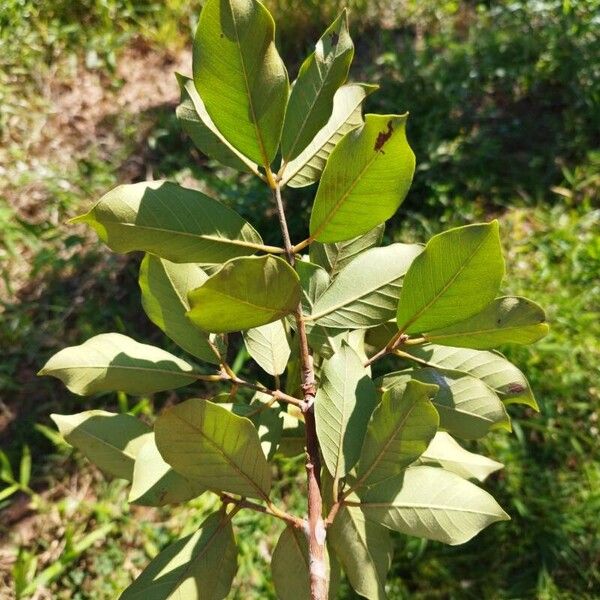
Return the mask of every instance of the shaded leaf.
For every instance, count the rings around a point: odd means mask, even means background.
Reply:
[[[140,267],[139,283],[143,308],[150,319],[157,326],[171,339],[187,352],[201,359],[218,365],[221,361],[211,346],[209,334],[191,326],[185,314],[190,309],[187,297],[189,292],[203,284],[208,277],[198,265],[190,263],[177,264],[146,253]]]
[[[193,69],[194,81],[207,110],[218,129],[233,146],[253,161],[264,166],[271,164],[278,148],[289,91],[287,72],[274,44],[275,24],[268,10],[257,0],[207,0],[201,13],[193,49]]]
[[[518,403],[527,405],[538,411],[538,406],[529,384],[523,373],[500,353],[428,344],[420,346],[407,347],[406,351],[419,363],[444,371],[455,371],[477,377],[496,392],[504,404]]]
[[[440,426],[451,434],[464,439],[477,439],[486,435],[490,430],[499,429],[511,430],[509,417],[504,406],[493,390],[479,380],[469,375],[453,372],[440,372],[432,368],[424,368],[387,374],[382,378],[381,389],[388,390],[397,387],[401,389],[412,379],[439,386],[439,390],[432,401],[440,417]]]
[[[346,475],[358,461],[370,416],[376,404],[376,391],[373,383],[363,366],[363,362],[356,353],[347,343],[343,342],[339,351],[330,358],[324,361],[320,374],[321,378],[315,401],[315,416],[318,439],[325,463],[331,474],[336,480]]]
[[[323,244],[319,242],[313,242],[310,246],[310,258],[313,263],[317,264],[327,270],[333,278],[345,267],[360,254],[372,247],[379,246],[383,238],[385,224],[381,224],[365,234],[346,241],[329,244]]]
[[[415,259],[406,275],[398,306],[397,321],[400,331],[411,333],[428,331],[456,323],[479,312],[493,300],[498,290],[504,274],[504,263],[500,243],[498,221],[487,224],[477,224],[456,228],[432,237],[419,257]]]
[[[385,590],[385,583],[393,553],[393,544],[386,528],[374,522],[367,520],[359,508],[347,506],[343,506],[339,511],[331,527],[328,528],[328,539],[347,576],[350,583],[355,591],[369,600],[385,600],[387,596]]]
[[[287,161],[296,158],[327,122],[332,112],[334,95],[338,88],[345,82],[354,53],[354,47],[348,31],[347,14],[345,9],[329,27],[318,41],[314,52],[303,62],[297,79],[292,88],[286,112],[282,135],[281,146],[282,158]]]
[[[345,267],[316,301],[310,316],[311,320],[324,327],[348,329],[375,326],[392,318],[395,313],[402,284],[402,279],[413,261],[422,250],[421,246],[414,244],[394,244],[379,248],[372,248],[362,253]]]
[[[132,484],[128,499],[130,503],[145,506],[161,506],[186,502],[202,494],[205,490],[204,486],[200,485],[196,482],[189,480],[174,471],[162,458],[156,445],[154,432],[144,435],[145,440],[137,453],[133,470]]]
[[[482,482],[492,473],[503,468],[503,464],[483,456],[468,451],[458,444],[448,433],[439,431],[434,437],[426,450],[418,460],[419,464],[439,465],[445,469],[467,479],[474,478]]]
[[[463,544],[492,523],[501,520],[508,520],[509,516],[504,512],[491,495],[470,482],[457,475],[438,468],[426,466],[409,467],[402,475],[370,489],[362,496],[360,506],[367,519],[380,523],[394,530],[405,534],[440,541],[452,545]]]
[[[286,165],[282,174],[282,185],[288,185],[295,188],[304,187],[310,185],[318,180],[332,151],[346,134],[364,123],[362,115],[362,104],[365,98],[378,89],[378,85],[372,85],[354,83],[341,86],[334,95],[332,112],[326,124],[300,154]]]
[[[288,526],[284,529],[279,538],[272,555],[271,566],[273,581],[277,595],[280,600],[310,600],[310,580],[308,550],[308,545],[306,535],[302,530],[293,528]]]
[[[331,153],[323,172],[311,214],[310,225],[310,237],[318,241],[330,243],[348,240],[365,233],[386,220],[394,214],[404,199],[410,186],[415,166],[415,157],[407,142],[405,133],[406,115],[367,115],[364,125],[347,133]]]
[[[547,334],[548,328],[544,311],[539,305],[525,298],[517,297],[502,297],[494,300],[480,312],[469,318],[444,328],[431,331],[424,334],[425,339],[431,342],[439,344],[478,349],[490,349],[506,343],[531,344]]]
[[[217,512],[210,515],[202,524],[198,531],[177,541],[166,548],[153,559],[139,577],[120,595],[120,600],[173,600],[177,599],[194,600],[221,600],[227,596],[237,569],[237,550],[230,518],[222,512]]]
[[[37,375],[49,375],[60,379],[71,392],[81,395],[90,395],[98,392],[119,391],[136,395],[147,394],[189,385],[197,380],[197,375],[190,364],[159,348],[138,342],[124,335],[117,333],[108,333],[95,336],[78,346],[74,346],[63,349],[50,358]]]
[[[71,415],[64,415],[54,414],[50,415],[65,440],[80,451],[103,471],[113,476],[131,481],[133,475],[134,463],[136,456],[145,442],[150,429],[147,425],[130,415],[124,414],[116,414],[101,410],[91,410]]]
[[[177,472],[217,492],[224,491],[254,498],[267,498],[271,485],[271,471],[262,451],[255,426],[247,418],[236,415],[221,406],[202,399],[193,398],[170,408],[157,419],[155,426],[156,444],[164,460]]]
[[[437,393],[437,386],[409,380],[403,388],[393,387],[385,392],[381,401],[372,414],[358,464],[356,480],[353,484],[353,489],[376,484],[396,475],[413,462],[426,450],[438,427],[439,417],[430,398]]]
[[[247,330],[243,333],[243,337],[246,348],[251,357],[256,361],[261,368],[271,375],[279,375],[284,372],[291,353],[291,350],[284,324],[279,320],[259,327]]]
[[[200,287],[189,293],[188,297],[191,309],[187,314],[193,323],[205,330],[216,332],[227,332],[245,330],[276,321],[295,310],[300,302],[301,293],[298,276],[285,260],[269,255],[260,257],[242,258],[229,261]]]
[[[197,91],[193,80],[180,74],[176,74],[181,92],[181,101],[176,110],[176,115],[183,129],[192,140],[195,146],[205,155],[216,160],[225,165],[241,171],[252,172],[257,172],[257,165],[242,154],[228,142],[215,125],[207,111],[203,101]]]

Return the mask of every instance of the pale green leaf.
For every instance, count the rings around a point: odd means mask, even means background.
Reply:
[[[235,212],[216,200],[196,190],[189,189],[167,181],[151,181],[119,186],[102,197],[89,212],[72,220],[90,225],[104,242],[115,252],[145,251],[179,263],[220,263],[235,257],[254,254],[262,246],[262,239],[256,230]]]
[[[331,474],[336,480],[346,475],[358,461],[370,416],[376,404],[376,392],[375,387],[366,370],[363,366],[363,362],[352,348],[344,342],[338,352],[324,362],[320,374],[321,379],[315,400],[315,414],[317,433],[325,463]]]
[[[163,458],[176,472],[217,492],[223,491],[256,498],[267,498],[271,485],[271,472],[262,450],[255,427],[250,420],[232,413],[225,408],[206,400],[194,398],[170,408],[157,419],[155,426],[156,444]]]
[[[544,311],[539,305],[525,298],[519,297],[502,297],[494,300],[480,312],[462,321],[446,327],[430,331],[424,334],[425,339],[437,344],[471,348],[485,350],[507,343],[530,344],[538,340],[547,334],[548,328]]]
[[[355,591],[369,600],[385,600],[387,596],[385,590],[385,584],[393,553],[393,544],[386,528],[372,521],[367,520],[359,508],[347,506],[343,506],[339,511],[332,525],[327,530],[328,541],[342,565],[349,581]]]
[[[338,88],[345,82],[354,53],[354,47],[348,31],[347,12],[344,10],[325,32],[316,44],[315,50],[302,64],[298,77],[293,86],[287,106],[281,141],[282,160],[287,161],[296,158],[327,122],[332,112],[334,95]]]
[[[354,489],[379,483],[396,475],[413,462],[426,450],[438,427],[439,418],[431,399],[436,393],[438,389],[436,385],[423,384],[417,381],[410,381],[402,388],[395,386],[385,392],[381,401],[372,414],[358,464],[356,481],[352,484]]]
[[[330,243],[348,240],[365,233],[386,220],[394,214],[404,199],[410,186],[415,166],[415,157],[407,142],[405,133],[406,115],[367,115],[363,126],[349,132],[338,144],[330,155],[320,181],[310,219],[310,237],[318,241]]]
[[[222,362],[213,348],[209,334],[191,326],[185,314],[190,308],[187,297],[189,292],[203,284],[208,277],[198,265],[190,263],[177,264],[146,253],[140,267],[139,283],[143,308],[150,319],[157,326],[171,339],[187,352],[203,360],[216,364]]]
[[[289,90],[287,72],[274,44],[275,24],[268,10],[257,0],[207,0],[201,13],[193,50],[193,72],[195,84],[210,116],[218,129],[233,146],[253,161],[266,167],[271,163],[278,149]]]
[[[136,395],[148,394],[180,387],[194,383],[198,378],[192,365],[159,348],[145,344],[141,344],[126,336],[118,333],[109,333],[96,335],[80,345],[66,348],[51,357],[40,371],[38,375],[49,375],[60,379],[70,391],[80,395],[90,395],[98,392],[119,391]]]
[[[133,474],[135,458],[146,440],[151,428],[131,415],[111,413],[101,410],[92,410],[72,415],[64,415],[54,414],[50,415],[66,442],[75,447],[103,471],[113,476],[131,481]]]
[[[243,334],[244,343],[249,354],[258,364],[263,370],[272,375],[280,375],[284,372],[291,353],[288,337],[283,322],[279,320],[259,327],[247,330]]]
[[[210,515],[202,524],[198,531],[177,541],[166,548],[153,559],[139,577],[120,595],[120,600],[221,600],[227,596],[237,569],[237,550],[230,518],[222,512],[217,512]]]
[[[429,465],[439,465],[445,469],[467,479],[474,478],[482,482],[492,473],[503,468],[503,464],[486,457],[467,451],[446,432],[439,431],[434,437],[426,450],[417,461],[420,464]]]
[[[327,270],[333,279],[345,267],[361,253],[375,246],[379,246],[383,238],[385,224],[381,224],[365,234],[346,241],[329,244],[323,244],[319,242],[313,242],[310,246],[310,255],[311,261]]]
[[[344,268],[315,302],[310,319],[323,327],[350,329],[372,327],[387,321],[395,314],[402,285],[402,280],[412,262],[422,252],[422,247],[415,244],[394,244],[379,248],[372,248],[362,253]]]
[[[456,323],[479,312],[493,300],[497,293],[504,274],[504,263],[500,243],[498,221],[487,224],[477,224],[456,228],[432,237],[419,257],[414,261],[405,277],[397,314],[397,321],[400,331],[411,333],[428,331]]]
[[[430,344],[419,346],[407,347],[407,352],[419,363],[444,371],[456,371],[476,377],[492,388],[506,405],[515,403],[527,405],[538,411],[538,406],[528,381],[520,370],[499,353],[462,348],[448,347]]]
[[[362,115],[362,104],[365,98],[378,89],[379,86],[353,83],[344,85],[337,90],[333,99],[333,109],[328,121],[303,151],[296,158],[285,165],[282,175],[282,185],[298,188],[310,185],[318,180],[332,151],[346,134],[364,123]]]
[[[133,471],[132,483],[128,499],[131,503],[144,506],[160,506],[183,503],[200,495],[205,491],[204,487],[196,482],[189,480],[177,473],[162,459],[155,442],[155,436],[152,431],[144,436],[145,440],[136,455]]]
[[[201,286],[188,295],[191,309],[187,314],[191,321],[201,328],[212,332],[227,332],[245,330],[276,321],[295,310],[300,302],[301,293],[298,276],[284,259],[270,255],[260,257],[242,258],[229,261]]]
[[[443,469],[429,466],[419,466],[406,469],[403,474],[369,490],[362,495],[360,507],[367,518],[401,533],[439,541],[453,545],[465,543],[491,523],[509,518],[492,496],[472,483],[453,473],[448,472]]]
[[[282,532],[274,549],[271,561],[271,567],[274,586],[279,600],[310,600],[310,582],[308,548],[306,534],[301,530],[287,526]]]
[[[257,165],[233,147],[225,138],[217,128],[207,111],[203,101],[197,91],[193,80],[180,74],[176,74],[181,92],[181,101],[176,110],[176,115],[183,129],[192,140],[196,147],[205,155],[216,160],[225,165],[241,171],[257,172]]]
[[[511,430],[510,419],[503,404],[493,390],[477,378],[457,372],[441,372],[433,368],[425,368],[392,373],[384,376],[381,381],[381,387],[384,391],[398,387],[402,389],[409,381],[415,380],[436,385],[440,388],[432,401],[440,417],[440,426],[451,434],[464,439],[477,439],[483,437],[491,430],[500,429]]]

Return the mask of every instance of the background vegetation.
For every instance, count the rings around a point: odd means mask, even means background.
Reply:
[[[389,239],[422,241],[446,227],[498,215],[509,262],[506,291],[526,294],[548,309],[552,333],[534,348],[506,348],[507,355],[527,372],[542,409],[539,416],[514,407],[514,434],[489,437],[484,451],[507,466],[488,486],[514,520],[494,525],[466,545],[454,548],[399,536],[388,593],[391,599],[492,598],[591,599],[600,597],[600,489],[599,410],[600,178],[600,4],[597,0],[477,1],[391,0],[311,1],[269,0],[279,26],[279,42],[288,64],[297,65],[342,4],[350,5],[358,58],[350,77],[382,85],[368,107],[381,112],[410,110],[409,137],[417,155],[418,169],[410,196],[387,229]],[[149,418],[175,397],[134,398],[107,395],[89,400],[74,397],[53,381],[35,379],[35,371],[58,349],[104,331],[121,331],[152,343],[162,336],[140,312],[137,279],[138,256],[112,256],[83,229],[63,224],[118,182],[164,177],[209,190],[258,224],[268,242],[279,241],[264,191],[226,169],[214,171],[178,130],[173,111],[178,95],[173,70],[192,71],[188,47],[201,3],[196,0],[54,0],[4,0],[0,14],[0,477],[0,598],[112,599],[165,544],[195,528],[211,505],[205,497],[173,511],[128,506],[122,481],[109,481],[59,441],[47,416],[52,412],[75,412],[94,407],[131,411]],[[254,533],[241,538],[242,556],[232,598],[272,598],[268,564],[278,524],[248,514]],[[310,192],[298,191],[288,197],[300,216],[309,209]],[[282,492],[290,504],[302,505],[303,490],[286,485]],[[241,350],[237,367],[253,369]],[[299,240],[303,218],[292,223]],[[299,465],[281,464],[293,476]],[[339,597],[352,598],[347,588]]]

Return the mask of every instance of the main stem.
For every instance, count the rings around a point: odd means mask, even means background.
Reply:
[[[325,543],[326,531],[322,515],[323,511],[320,478],[320,458],[314,411],[314,401],[316,393],[316,385],[313,364],[309,349],[301,304],[299,303],[294,313],[299,344],[301,367],[301,382],[304,404],[302,408],[305,420],[306,464],[308,491],[308,518],[307,531],[309,555],[311,600],[326,600],[328,595],[328,580],[325,555]],[[292,267],[295,263],[294,251],[290,238],[279,185],[272,177],[268,177],[275,200],[287,259]]]

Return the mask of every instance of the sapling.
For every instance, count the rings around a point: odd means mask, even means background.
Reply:
[[[176,117],[201,152],[222,164],[257,177],[270,190],[282,241],[281,247],[265,245],[260,233],[237,213],[209,195],[162,180],[117,186],[75,222],[87,223],[114,252],[144,251],[139,278],[143,310],[182,351],[181,357],[118,333],[105,333],[54,354],[40,372],[60,378],[71,391],[82,396],[115,390],[136,396],[202,384],[157,417],[153,428],[131,415],[95,410],[53,417],[64,438],[108,474],[131,481],[130,503],[152,506],[183,503],[204,493],[217,494],[221,505],[195,532],[163,550],[121,597],[221,599],[228,595],[238,566],[233,524],[239,511],[256,511],[280,520],[284,526],[270,558],[276,595],[283,600],[334,598],[342,569],[356,593],[371,599],[383,598],[392,552],[390,530],[451,544],[462,544],[492,523],[509,517],[478,484],[503,465],[466,450],[456,440],[478,440],[494,429],[511,430],[507,404],[537,405],[524,375],[494,348],[507,343],[531,344],[548,331],[543,310],[525,297],[498,296],[505,270],[497,222],[467,225],[434,236],[425,245],[397,243],[382,246],[384,222],[396,212],[409,190],[416,161],[405,135],[407,114],[362,115],[362,103],[377,86],[346,82],[354,51],[344,11],[327,29],[301,67],[293,87],[274,43],[274,19],[257,0],[206,0],[194,40],[193,78],[178,76],[182,96]],[[281,477],[271,461],[301,455],[305,457],[307,514],[294,514],[272,491],[273,477]],[[283,194],[286,187],[304,187],[318,182],[306,240],[291,240]],[[227,359],[240,339],[262,372],[242,376]],[[387,364],[392,370],[373,379]]]

